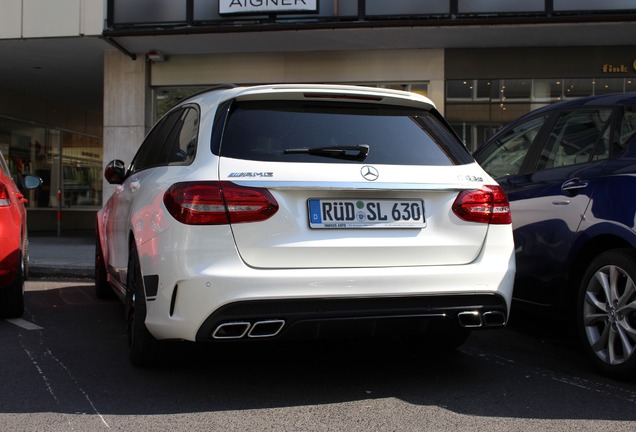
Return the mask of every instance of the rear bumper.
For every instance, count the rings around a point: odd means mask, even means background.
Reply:
[[[469,327],[497,326],[506,324],[511,302],[515,271],[514,250],[510,227],[496,236],[489,236],[480,254],[471,264],[457,265],[350,268],[277,269],[256,269],[245,265],[238,253],[229,253],[233,240],[230,233],[189,238],[188,248],[184,248],[183,238],[169,232],[148,242],[137,244],[146,293],[147,306],[146,327],[158,339],[176,339],[192,341],[214,341],[219,326],[229,323],[241,323],[223,329],[225,333],[261,337],[309,337],[317,332],[321,335],[326,327],[340,328],[353,323],[366,323],[372,327],[381,324],[423,322],[432,318],[449,319]],[[208,246],[213,240],[215,248]],[[199,247],[191,247],[194,241]]]
[[[323,327],[365,321],[373,325],[391,322],[423,321],[433,318],[446,318],[458,323],[461,318],[466,326],[504,325],[507,320],[515,271],[503,267],[496,268],[476,264],[459,267],[313,270],[315,271],[284,270],[262,271],[239,266],[233,269],[230,265],[211,274],[203,274],[169,283],[165,273],[143,275],[147,294],[147,309],[146,326],[157,339],[183,339],[193,341],[214,340],[214,335],[220,325],[233,322],[244,323],[231,331],[251,331],[256,323],[260,328],[255,333],[260,336],[295,337],[302,334],[311,337],[312,332],[322,332]],[[283,322],[282,328],[267,332],[274,326],[270,321]]]
[[[507,307],[504,298],[496,293],[476,295],[420,296],[331,299],[291,299],[235,302],[224,306],[208,317],[197,332],[196,341],[205,341],[270,338],[283,339],[314,339],[336,337],[344,335],[369,336],[394,332],[407,332],[421,328],[431,319],[444,319],[466,328],[503,327],[507,320]]]

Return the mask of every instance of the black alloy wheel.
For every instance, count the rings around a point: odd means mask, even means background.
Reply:
[[[145,293],[139,260],[136,247],[133,242],[130,247],[128,263],[127,276],[126,316],[127,320],[127,333],[129,357],[132,363],[137,366],[144,367],[152,366],[156,361],[156,356],[159,342],[154,338],[145,325],[146,313],[146,308]]]

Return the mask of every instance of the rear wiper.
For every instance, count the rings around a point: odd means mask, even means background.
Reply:
[[[365,144],[359,144],[361,145],[349,146],[335,146],[327,147],[305,148],[293,148],[284,150],[282,154],[305,154],[352,160],[362,160],[369,154],[369,145]]]

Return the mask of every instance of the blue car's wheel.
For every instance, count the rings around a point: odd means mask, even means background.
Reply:
[[[584,348],[590,357],[605,374],[622,379],[632,379],[636,377],[636,253],[629,249],[616,249],[604,252],[591,262],[582,280],[578,304],[578,330]]]

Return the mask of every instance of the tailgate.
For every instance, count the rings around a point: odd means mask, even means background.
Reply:
[[[379,176],[375,181],[365,180],[362,175],[367,166],[362,164],[293,164],[249,161],[221,158],[220,178],[245,186],[254,186],[268,189],[279,204],[279,210],[272,218],[261,222],[233,224],[232,229],[238,251],[246,264],[258,268],[325,268],[457,265],[469,263],[480,253],[489,225],[462,221],[453,214],[451,207],[460,190],[479,188],[483,183],[465,181],[469,178],[480,178],[484,174],[476,164],[456,166],[428,167],[373,165]]]

